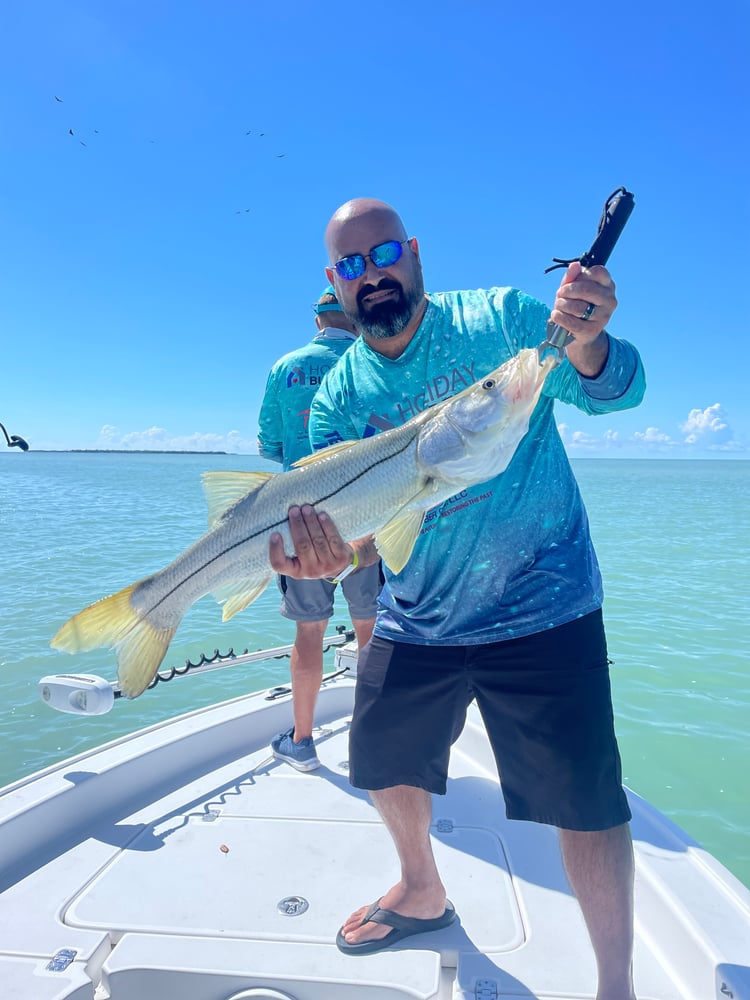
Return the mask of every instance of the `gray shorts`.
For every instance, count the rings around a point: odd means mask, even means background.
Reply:
[[[376,635],[360,653],[354,711],[350,731],[350,781],[355,787],[373,790],[408,784],[438,794],[445,794],[450,746],[462,732],[468,704],[476,698],[499,768],[508,818],[539,822],[574,830],[602,830],[628,822],[630,813],[622,785],[621,764],[614,731],[606,643],[600,610],[564,625],[534,635],[485,645],[429,646],[390,642]]]
[[[311,622],[331,619],[334,611],[334,596],[337,585],[324,579],[314,580],[299,580],[281,575],[277,579],[282,598],[280,612],[283,617],[300,622]],[[362,568],[348,575],[340,585],[348,606],[350,617],[357,620],[373,619],[377,611],[377,600],[382,588],[383,580],[379,562],[373,566]]]

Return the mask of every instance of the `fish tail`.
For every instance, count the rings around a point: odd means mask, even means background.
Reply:
[[[177,627],[157,629],[146,619],[139,616],[132,604],[131,597],[140,584],[136,583],[87,607],[67,621],[51,640],[51,647],[71,653],[106,647],[114,649],[117,653],[119,686],[123,694],[134,699],[148,687],[165,655]]]

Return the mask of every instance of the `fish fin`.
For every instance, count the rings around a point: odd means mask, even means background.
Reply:
[[[337,443],[315,451],[311,454],[303,457],[295,462],[292,467],[297,468],[313,464],[323,458],[327,458],[336,453],[347,450],[353,446],[361,443],[361,440],[351,440]]]
[[[222,621],[226,621],[247,607],[261,595],[268,585],[273,577],[270,575],[260,580],[244,581],[239,584],[235,581],[217,588],[212,593],[218,603],[222,605]]]
[[[383,527],[375,536],[376,547],[383,560],[392,572],[399,573],[404,567],[410,558],[414,545],[422,527],[426,511],[422,509],[410,509],[394,518]]]
[[[115,649],[118,661],[118,678],[121,692],[129,698],[135,698],[145,690],[158,670],[177,627],[156,630],[146,619],[140,617],[132,606],[131,597],[138,584],[136,583],[87,607],[67,621],[51,640],[52,648],[71,653],[105,647]]]
[[[270,479],[274,477],[275,473],[238,471],[205,471],[201,478],[208,505],[209,526],[213,527],[227,510],[249,493],[258,489]]]

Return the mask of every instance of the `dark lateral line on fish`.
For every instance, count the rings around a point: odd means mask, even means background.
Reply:
[[[223,557],[228,553],[270,530],[278,530],[285,521],[279,521],[260,530],[242,539],[209,560],[189,574],[177,585],[159,599],[145,614],[149,614],[155,610],[181,586],[201,572],[214,562]],[[349,480],[337,487],[337,489],[313,502],[310,506],[316,507],[374,470],[384,461],[388,461],[405,451],[412,444],[413,436],[403,446],[385,459],[367,467]],[[257,495],[268,484],[264,483],[256,492]],[[302,505],[308,505],[307,501]]]

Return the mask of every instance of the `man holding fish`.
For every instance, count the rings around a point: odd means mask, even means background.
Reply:
[[[360,197],[340,207],[327,226],[328,276],[345,313],[361,336],[325,380],[311,407],[310,436],[316,449],[371,436],[403,422],[544,340],[548,318],[573,335],[562,363],[540,379],[529,422],[506,471],[487,482],[462,488],[460,472],[468,432],[449,416],[441,443],[453,434],[455,493],[409,527],[401,558],[388,558],[408,529],[377,536],[386,578],[372,641],[360,652],[356,700],[350,739],[350,778],[354,786],[368,789],[395,843],[403,875],[374,905],[357,910],[343,924],[336,943],[347,954],[370,954],[410,935],[446,926],[456,917],[434,862],[430,841],[431,793],[445,793],[449,747],[461,731],[468,702],[477,699],[500,769],[508,817],[557,826],[567,875],[582,909],[597,959],[600,1000],[633,1000],[633,853],[614,726],[602,615],[602,585],[583,504],[554,420],[554,399],[572,403],[592,415],[638,406],[646,385],[638,351],[604,330],[616,307],[614,283],[605,267],[568,266],[551,313],[543,304],[511,288],[425,295],[418,243],[389,204]],[[334,577],[354,561],[366,566],[379,558],[372,536],[352,541],[320,504],[290,507],[288,528],[296,553],[287,555],[281,533],[271,535],[271,565],[290,578]],[[419,458],[431,448],[428,439],[420,442]],[[466,424],[481,422],[481,406]]]
[[[116,651],[120,692],[134,699],[150,685],[188,608],[209,592],[220,601],[224,621],[253,603],[278,573],[298,579],[340,578],[350,565],[373,566],[379,554],[387,571],[372,641],[361,651],[350,741],[350,779],[370,792],[393,837],[402,865],[402,879],[376,903],[355,912],[341,928],[336,944],[348,954],[370,954],[414,934],[447,926],[455,917],[431,854],[431,793],[444,793],[450,745],[463,728],[466,705],[476,698],[498,762],[508,817],[549,824],[558,828],[565,866],[589,930],[600,974],[597,1000],[632,1000],[633,858],[612,710],[602,614],[602,584],[582,501],[554,420],[554,400],[570,402],[591,415],[637,406],[646,385],[636,349],[604,331],[616,305],[613,282],[605,267],[570,263],[551,310],[512,287],[425,295],[418,246],[392,208],[381,202],[358,198],[336,211],[325,234],[336,296],[360,336],[326,377],[312,404],[310,438],[318,450],[280,474],[227,471],[204,472],[210,529],[166,567],[75,613],[52,638],[53,648],[72,653],[108,646]],[[566,357],[558,365],[559,335],[572,334]]]

